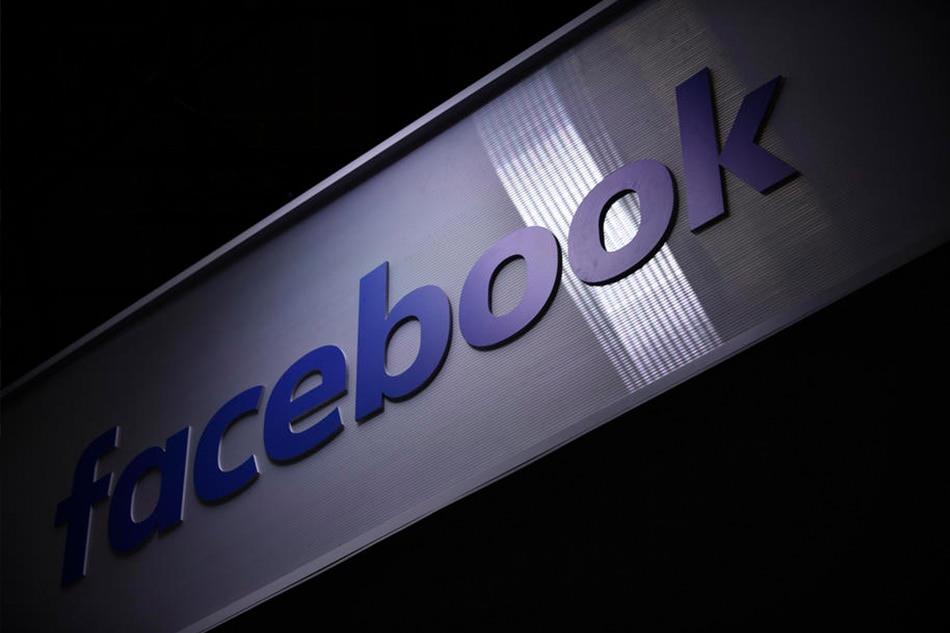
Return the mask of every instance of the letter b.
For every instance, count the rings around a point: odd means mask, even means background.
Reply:
[[[357,359],[356,420],[362,421],[383,410],[385,397],[391,400],[407,399],[425,387],[438,371],[447,352],[451,333],[451,307],[446,293],[435,285],[423,286],[409,293],[388,311],[388,261],[362,278],[360,282],[359,307],[359,325]],[[408,369],[397,375],[389,375],[385,366],[387,347],[392,335],[401,324],[414,318],[420,325],[420,346],[416,357]]]

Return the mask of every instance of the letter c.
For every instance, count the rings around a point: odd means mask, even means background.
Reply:
[[[257,412],[264,387],[257,386],[240,393],[225,404],[213,415],[203,431],[196,450],[193,481],[196,494],[202,502],[211,503],[222,501],[238,493],[253,483],[260,474],[256,456],[252,454],[238,466],[228,471],[222,469],[220,463],[220,447],[222,439],[227,430],[241,418]]]

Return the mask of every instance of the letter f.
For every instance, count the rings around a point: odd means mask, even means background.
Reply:
[[[94,505],[108,497],[112,474],[108,473],[99,479],[95,479],[98,459],[118,446],[118,427],[114,427],[92,441],[82,454],[75,470],[71,496],[58,504],[56,512],[55,525],[68,524],[62,578],[63,586],[70,584],[85,576],[86,569],[88,538],[92,509]]]

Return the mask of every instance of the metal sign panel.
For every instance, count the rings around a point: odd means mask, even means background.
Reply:
[[[839,36],[850,9],[736,5],[681,1],[643,3],[603,20],[584,38],[501,91],[497,88],[607,9],[598,7],[116,318],[3,395],[2,525],[3,625],[16,630],[195,631],[207,629],[639,404],[947,239],[950,221],[928,186],[946,170],[946,149],[918,144],[920,103],[897,103],[893,95],[927,80],[925,72],[876,20],[861,24],[861,65]],[[876,81],[875,63],[891,70],[887,81]],[[793,39],[808,32],[807,47]]]

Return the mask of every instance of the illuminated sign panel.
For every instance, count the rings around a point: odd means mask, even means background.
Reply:
[[[947,238],[950,221],[909,197],[899,216],[874,190],[873,158],[859,146],[840,145],[828,131],[847,125],[857,139],[874,119],[873,112],[842,118],[863,78],[819,60],[830,42],[816,36],[808,55],[768,51],[764,35],[749,43],[718,39],[717,28],[756,16],[675,2],[642,4],[614,18],[498,95],[485,93],[477,109],[457,112],[457,122],[382,168],[350,179],[344,191],[309,208],[316,191],[294,205],[294,220],[218,258],[220,265],[194,274],[43,373],[3,396],[3,628],[119,630],[202,631],[633,407]],[[860,175],[841,183],[830,175],[843,163]],[[789,8],[784,23],[806,19]]]
[[[385,262],[360,280],[356,420],[362,422],[383,411],[385,400],[406,400],[431,382],[445,359],[451,337],[452,315],[450,300],[440,287],[429,285],[417,288],[389,307],[389,265]],[[625,165],[604,178],[585,196],[572,220],[568,238],[572,270],[586,284],[602,284],[617,280],[639,268],[660,246],[672,223],[675,192],[668,168],[653,160],[640,160]],[[489,349],[509,341],[535,323],[552,299],[560,281],[561,257],[557,240],[547,228],[529,226],[510,233],[484,253],[468,274],[460,298],[460,331],[471,347]],[[719,164],[728,164],[763,193],[796,173],[792,168],[754,144],[779,81],[774,79],[744,99],[732,131],[721,154],[717,148],[708,70],[704,70],[680,86],[680,121],[685,163],[697,190],[694,208],[701,218],[690,223],[694,231],[725,214]],[[341,348],[329,344],[307,353],[280,376],[267,402],[263,438],[268,457],[276,463],[293,462],[319,449],[344,429],[339,408],[334,408],[304,431],[294,431],[293,423],[312,415],[346,393],[346,359]],[[109,513],[109,543],[118,552],[134,552],[156,532],[171,530],[183,521],[183,494],[190,430],[188,426],[167,439],[165,448],[150,447],[135,457],[118,478]],[[222,470],[219,455],[223,433],[239,418],[257,412],[264,387],[256,386],[232,398],[212,418],[199,439],[193,470],[196,495],[205,503],[223,502],[253,483],[259,474],[257,455],[249,455],[237,468]],[[117,445],[117,427],[95,439],[81,456],[73,481],[73,494],[57,506],[56,525],[68,524],[62,584],[67,585],[85,576],[89,519],[92,506],[109,496],[111,473],[93,481],[98,459]],[[633,239],[616,251],[607,251],[603,245],[604,217],[617,198],[636,192],[641,220]],[[523,259],[527,265],[525,294],[511,311],[497,316],[491,309],[493,279],[513,259]],[[419,348],[409,367],[393,375],[386,368],[387,349],[393,333],[410,319],[420,323]],[[160,473],[161,485],[158,500],[148,517],[138,520],[131,514],[136,485],[151,469]],[[298,394],[301,382],[316,374],[321,385]]]

